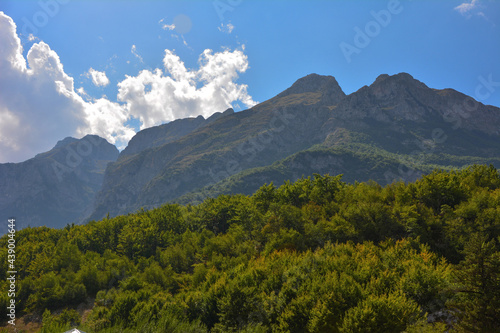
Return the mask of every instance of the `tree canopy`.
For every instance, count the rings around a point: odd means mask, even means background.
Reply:
[[[167,204],[159,208],[58,229],[42,227],[21,229],[16,233],[17,315],[36,314],[43,318],[42,332],[53,332],[77,325],[90,332],[490,332],[500,327],[500,175],[493,166],[476,165],[459,171],[436,170],[413,183],[394,183],[383,187],[373,182],[349,184],[343,182],[341,176],[316,175],[278,186],[265,184],[251,196],[225,195],[206,199],[198,205]],[[7,236],[0,238],[0,274],[7,275]],[[5,324],[8,298],[6,292],[0,294],[0,312]],[[77,305],[91,301],[91,313],[83,319]],[[7,279],[0,282],[2,290],[7,290]]]

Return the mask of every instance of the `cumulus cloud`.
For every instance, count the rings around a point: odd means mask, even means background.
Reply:
[[[91,67],[87,73],[87,76],[91,78],[94,85],[98,86],[99,87],[103,87],[109,84],[110,82],[104,71],[102,72],[96,70],[92,68]]]
[[[128,116],[125,108],[119,104],[102,99],[88,102],[75,92],[73,78],[66,74],[58,55],[44,42],[34,44],[28,52],[26,60],[23,56],[21,42],[16,33],[16,25],[10,17],[0,11],[0,45],[4,45],[0,50],[0,98],[0,162],[17,162],[25,160],[41,152],[52,148],[57,141],[67,136],[83,136],[87,134],[98,134],[113,143],[126,142],[136,133],[124,124]],[[105,122],[109,126],[102,126]]]
[[[248,68],[248,59],[242,50],[225,51],[215,53],[211,50],[207,49],[199,56],[199,69],[187,69],[181,59],[172,51],[166,49],[163,61],[165,73],[161,68],[153,71],[143,70],[136,77],[129,76],[118,84],[119,90],[118,99],[128,104],[130,115],[142,121],[141,129],[156,125],[179,118],[191,117],[202,115],[206,117],[230,107],[232,102],[239,100],[248,107],[257,104],[247,92],[247,85],[234,83],[240,73],[245,72]]]
[[[66,73],[57,53],[42,41],[32,45],[25,60],[21,43],[16,31],[16,25],[12,19],[0,11],[0,65],[0,162],[20,162],[52,148],[58,140],[68,136],[82,137],[88,134],[96,134],[117,145],[119,149],[124,148],[136,131],[127,124],[132,118],[140,120],[142,129],[177,119],[202,115],[207,117],[240,102],[250,108],[256,103],[247,92],[247,85],[235,83],[239,75],[248,69],[248,60],[242,49],[217,52],[206,50],[200,55],[197,69],[187,69],[183,61],[172,51],[166,49],[162,69],[143,70],[136,76],[128,76],[118,84],[118,102],[111,101],[106,97],[95,99],[88,95],[82,87],[75,89],[73,78]],[[109,83],[105,74],[91,68],[88,73],[96,85]],[[137,52],[134,46],[132,52]]]

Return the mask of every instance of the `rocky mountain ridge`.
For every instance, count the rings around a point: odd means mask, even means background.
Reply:
[[[168,123],[158,126],[151,127],[138,132],[130,141],[125,149],[120,154],[121,157],[135,154],[144,150],[160,146],[174,141],[218,119],[223,116],[234,113],[234,109],[230,108],[223,112],[218,112],[206,119],[201,115],[195,118],[188,118],[178,119]]]
[[[426,156],[418,166],[412,162],[413,178],[429,169],[425,159],[435,161],[439,153],[453,156],[449,161],[462,161],[451,165],[464,166],[473,157],[484,158],[480,161],[495,163],[500,149],[497,130],[500,124],[500,111],[497,107],[486,106],[456,91],[431,89],[405,72],[394,75],[381,75],[369,86],[365,86],[351,94],[345,95],[334,77],[312,74],[298,80],[292,86],[276,96],[245,111],[223,115],[218,119],[175,140],[117,161],[107,168],[102,190],[97,195],[96,208],[91,218],[98,219],[108,213],[115,215],[134,211],[142,207],[150,208],[189,194],[242,175],[256,168],[269,167],[294,154],[320,148],[332,155],[328,158],[308,153],[300,156],[317,156],[321,172],[344,173],[348,179],[355,173],[361,182],[372,178],[383,183],[391,180],[383,174],[401,175],[401,161],[423,151]],[[390,163],[380,168],[379,161],[377,172],[371,173],[373,159],[365,159],[357,153],[363,149],[380,152],[375,159],[383,159],[392,154],[396,154]],[[310,175],[316,161],[312,160],[304,167],[281,173],[287,175]],[[359,155],[349,163],[342,163],[342,157],[333,158],[340,147]],[[223,192],[231,193],[243,187],[226,185]],[[281,182],[281,177],[265,176],[258,179]],[[473,116],[464,118],[466,105]],[[329,160],[337,160],[329,167],[324,163]],[[254,189],[257,184],[245,187]],[[285,162],[281,167],[290,168]],[[222,192],[214,192],[207,195],[215,195]]]

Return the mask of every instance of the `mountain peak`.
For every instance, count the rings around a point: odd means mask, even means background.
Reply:
[[[321,93],[321,103],[328,105],[333,105],[337,103],[346,96],[334,77],[315,74],[313,73],[299,79],[289,88],[275,97],[280,98],[295,94],[314,93]]]
[[[427,86],[423,83],[418,80],[413,78],[410,74],[403,72],[393,75],[383,74],[379,75],[371,86],[386,85],[390,85],[407,86],[409,85],[423,88],[423,87],[427,88]]]
[[[213,114],[205,120],[207,120],[210,122],[214,121],[220,118],[234,113],[234,112],[233,108],[229,108],[222,112],[217,112]]]
[[[78,141],[79,140],[73,137],[67,137],[63,139],[58,141],[56,144],[53,149],[54,149],[58,148],[63,147],[74,142]]]
[[[375,82],[379,81],[379,82],[390,77],[388,74],[381,74],[376,78]]]
[[[299,79],[289,88],[282,92],[276,97],[282,97],[294,94],[298,94],[312,92],[331,93],[340,94],[345,97],[345,95],[342,90],[333,76],[327,76],[315,74],[313,73]]]

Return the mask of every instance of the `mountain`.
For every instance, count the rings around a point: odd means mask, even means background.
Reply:
[[[141,207],[152,208],[170,201],[195,202],[200,198],[226,193],[252,193],[265,182],[281,183],[314,173],[344,174],[344,179],[350,181],[367,181],[372,179],[384,184],[400,179],[410,181],[435,168],[461,167],[474,163],[491,163],[500,167],[500,109],[477,102],[472,98],[452,89],[432,89],[405,72],[395,75],[381,75],[370,85],[348,95],[344,93],[334,77],[312,74],[298,80],[292,86],[273,98],[241,112],[225,112],[210,121],[202,118],[184,119],[139,132],[115,162],[107,166],[101,191],[97,194],[91,219],[100,219],[108,213],[113,216],[135,211]]]
[[[119,154],[117,148],[104,139],[94,135],[88,135],[80,139],[68,137],[58,142],[53,149],[21,163],[10,163],[0,164],[0,216],[3,222],[12,217],[16,218],[18,227],[47,225],[51,227],[62,227],[70,223],[80,221],[91,213],[93,207],[95,194],[101,187],[106,167],[108,163],[116,160]]]
[[[121,152],[120,156],[122,157],[135,154],[143,150],[160,146],[174,141],[212,122],[225,115],[234,113],[234,109],[230,108],[223,112],[218,112],[206,119],[201,115],[195,118],[190,118],[178,119],[163,125],[148,128],[137,133],[130,141],[125,149]]]

